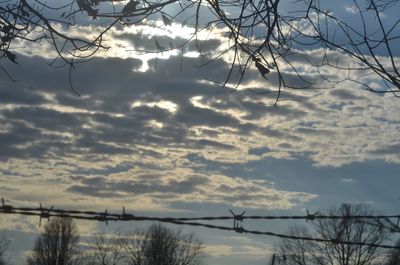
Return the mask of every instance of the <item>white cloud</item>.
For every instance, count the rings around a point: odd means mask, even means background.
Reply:
[[[352,14],[357,14],[359,13],[359,9],[354,5],[346,5],[345,7],[345,11]]]
[[[350,178],[345,178],[341,179],[342,182],[347,183],[358,183],[358,181],[354,179]]]

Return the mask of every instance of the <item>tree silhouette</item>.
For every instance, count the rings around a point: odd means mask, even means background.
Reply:
[[[204,257],[203,252],[204,248],[203,243],[198,240],[193,234],[183,234],[177,230],[173,230],[160,224],[153,224],[146,230],[137,230],[134,232],[126,234],[116,231],[112,235],[100,234],[96,235],[93,252],[90,264],[113,265],[125,264],[138,265],[198,265],[202,264]]]
[[[355,0],[351,1],[353,14],[350,21],[329,9],[329,1],[309,0],[290,1],[278,0],[255,1],[245,0],[156,0],[152,1],[94,0],[77,0],[44,2],[37,0],[7,0],[0,3],[0,58],[18,64],[17,47],[21,42],[50,43],[58,55],[50,65],[57,66],[68,66],[71,71],[77,61],[94,56],[99,50],[108,48],[104,41],[105,35],[115,25],[123,26],[144,24],[146,19],[161,18],[166,27],[174,23],[191,26],[194,30],[192,36],[180,44],[161,50],[159,46],[155,52],[171,49],[180,49],[191,42],[195,42],[199,52],[206,57],[196,39],[200,31],[208,31],[223,30],[227,39],[227,48],[207,58],[209,63],[231,53],[230,68],[221,84],[233,83],[240,84],[247,70],[252,67],[260,72],[260,77],[268,78],[276,84],[274,92],[278,93],[278,100],[282,89],[309,89],[321,87],[321,80],[329,81],[333,85],[342,82],[354,82],[364,86],[367,90],[379,93],[392,93],[398,97],[400,90],[400,77],[397,60],[400,34],[400,18],[390,22],[383,19],[385,10],[398,8],[399,0]],[[83,23],[89,23],[93,28],[94,37],[79,37],[67,30]],[[324,78],[317,81],[305,74],[304,65],[296,64],[298,56],[305,57],[306,66],[318,72]],[[330,79],[329,68],[347,73],[343,79]],[[319,49],[321,55],[319,60],[310,59],[306,51],[311,49]],[[370,74],[382,80],[378,87],[371,85]],[[9,75],[3,62],[0,68]],[[341,60],[343,54],[349,56],[348,60]],[[81,22],[86,18],[93,21]]]
[[[181,234],[181,232],[168,228],[160,224],[154,224],[145,231],[138,231],[134,233],[127,245],[127,252],[130,264],[137,265],[141,264],[146,265],[202,265],[204,245],[192,234]]]
[[[322,243],[299,240],[283,239],[277,246],[277,260],[276,264],[299,265],[333,265],[337,264],[342,265],[369,265],[376,264],[383,261],[377,261],[378,257],[383,253],[378,248],[366,245],[348,244],[341,242],[357,242],[373,244],[379,244],[389,237],[390,233],[382,227],[380,221],[372,222],[366,222],[362,220],[351,218],[344,218],[336,219],[318,219],[313,221],[313,228],[312,232],[308,229],[304,227],[293,227],[290,231],[291,235],[310,237],[311,235],[332,241]],[[361,204],[342,204],[340,207],[331,209],[327,211],[327,215],[333,216],[372,215],[372,210],[365,205]]]
[[[93,255],[89,259],[89,264],[111,265],[115,265],[122,264],[121,262],[125,261],[124,252],[125,239],[122,233],[118,231],[114,231],[113,235],[107,236],[104,233],[100,234],[96,234],[94,238],[94,244]]]
[[[76,265],[79,259],[79,233],[75,222],[70,218],[63,218],[57,217],[52,219],[45,225],[43,230],[35,242],[32,254],[28,257],[27,262],[30,265]]]

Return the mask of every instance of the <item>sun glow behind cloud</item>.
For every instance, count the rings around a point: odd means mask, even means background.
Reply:
[[[151,107],[151,108],[156,107],[167,110],[168,111],[172,113],[174,113],[177,111],[178,107],[178,105],[170,101],[162,100],[161,101],[155,102],[144,102],[136,101],[131,104],[131,108],[137,108],[142,106],[146,106]]]

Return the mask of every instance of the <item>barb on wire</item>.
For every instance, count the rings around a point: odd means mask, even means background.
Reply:
[[[51,214],[50,213],[53,209],[54,207],[53,206],[50,208],[49,209],[43,208],[41,202],[40,204],[40,213],[39,218],[40,216],[39,221],[39,227],[41,227],[41,225],[42,219],[46,219],[49,220]]]
[[[129,220],[129,219],[134,217],[134,215],[132,214],[127,214],[125,210],[125,207],[122,207],[122,214],[120,220]]]
[[[311,220],[309,221],[314,221],[317,216],[319,213],[319,211],[315,212],[317,213],[311,214],[310,214],[308,209],[306,210],[307,216],[307,217],[306,221]]]
[[[244,215],[246,211],[243,211],[241,214],[237,215],[230,209],[229,210],[231,214],[232,214],[234,223],[233,222],[233,227],[236,232],[241,233],[244,231],[243,224]]]
[[[138,216],[131,214],[125,212],[125,206],[121,214],[109,213],[107,209],[103,212],[89,211],[54,209],[54,207],[46,208],[40,204],[40,208],[16,207],[9,205],[5,205],[3,197],[0,213],[9,214],[16,214],[30,216],[39,216],[40,220],[39,227],[42,219],[48,219],[51,217],[62,217],[83,220],[106,222],[107,225],[109,221],[155,221],[181,225],[195,226],[234,232],[258,235],[264,235],[297,240],[302,240],[320,242],[326,242],[334,244],[339,244],[358,245],[391,249],[400,249],[399,246],[386,245],[362,242],[344,241],[339,238],[331,239],[318,238],[302,236],[295,236],[265,231],[248,230],[243,228],[242,223],[244,219],[265,220],[288,220],[286,219],[299,220],[330,219],[350,219],[348,218],[361,219],[387,220],[395,218],[399,219],[400,215],[369,215],[339,216],[319,215],[319,211],[311,215],[307,210],[307,215],[303,216],[245,216],[245,211],[238,215],[231,210],[229,210],[233,216],[198,217],[184,217],[180,218],[164,217],[158,217]],[[234,227],[214,225],[208,223],[192,222],[203,220],[201,221],[223,220],[234,220]]]
[[[2,197],[2,212],[5,213],[12,213],[13,211],[13,207],[10,205],[6,205],[5,202],[4,197]]]
[[[100,214],[101,215],[97,216],[97,220],[101,222],[105,222],[107,226],[108,224],[109,219],[108,216],[108,210],[106,209],[104,213],[100,213]]]
[[[106,215],[109,220],[130,220],[169,221],[173,220],[184,221],[203,221],[226,220],[233,220],[242,221],[246,219],[257,220],[304,220],[327,219],[376,219],[374,220],[383,219],[400,219],[400,214],[394,215],[345,215],[347,216],[339,215],[323,215],[318,213],[310,214],[309,212],[305,215],[280,216],[266,215],[261,216],[255,215],[244,215],[245,212],[239,215],[224,216],[215,216],[193,217],[182,217],[178,218],[174,217],[156,217],[136,216],[132,214],[126,213],[124,207],[122,214],[118,214],[92,211],[68,210],[58,209],[52,207],[47,209],[41,206],[39,208],[21,207],[14,207],[11,205],[5,205],[0,207],[0,213],[6,213],[10,211],[15,214],[22,214],[22,212],[27,215],[38,215],[36,214],[28,214],[28,213],[33,213],[45,211],[51,212],[55,215],[64,215],[95,216]]]

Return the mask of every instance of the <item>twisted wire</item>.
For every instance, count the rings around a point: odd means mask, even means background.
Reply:
[[[320,215],[319,213],[303,215],[286,216],[256,215],[235,215],[232,211],[232,216],[216,216],[194,217],[161,217],[139,216],[133,214],[125,213],[124,209],[122,214],[104,212],[92,211],[69,210],[41,207],[15,207],[11,205],[5,205],[3,199],[3,204],[0,208],[0,213],[5,214],[15,214],[29,216],[37,216],[41,219],[47,219],[54,217],[71,218],[81,220],[98,221],[107,223],[112,221],[116,222],[127,221],[155,221],[180,225],[203,227],[210,229],[215,229],[240,233],[258,235],[264,235],[282,238],[337,244],[358,245],[378,248],[393,249],[399,249],[400,247],[391,245],[379,244],[365,242],[345,241],[335,238],[331,239],[289,235],[266,231],[248,230],[238,223],[246,219],[257,220],[308,220],[312,221],[316,219],[335,219],[380,220],[389,220],[395,218],[400,221],[400,215],[346,215],[342,216],[338,215]],[[215,225],[207,223],[193,222],[196,221],[215,221],[218,220],[234,220],[234,227]]]

